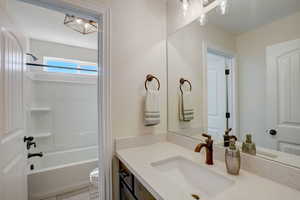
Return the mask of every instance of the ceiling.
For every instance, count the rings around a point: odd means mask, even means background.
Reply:
[[[229,11],[227,15],[223,16],[215,12],[210,13],[208,18],[209,22],[216,25],[221,27],[227,31],[232,32],[230,33],[238,34],[252,30],[263,25],[268,24],[275,20],[288,16],[296,12],[300,12],[300,0],[228,0],[229,4]]]
[[[64,13],[62,13],[28,4],[20,2],[16,0],[9,0],[8,7],[10,11],[16,19],[15,19],[28,37],[36,39],[66,44],[93,49],[97,49],[97,34],[83,35],[74,31],[63,25]],[[227,15],[222,16],[213,11],[209,15],[208,22],[218,26],[231,33],[238,34],[249,31],[263,25],[292,14],[300,10],[300,0],[229,0],[229,11]]]
[[[65,13],[63,13],[43,8],[14,0],[8,0],[8,9],[14,18],[17,23],[26,35],[30,38],[41,40],[71,45],[71,46],[75,46],[92,49],[97,49],[97,33],[87,34],[89,35],[83,35],[67,27],[63,24]]]

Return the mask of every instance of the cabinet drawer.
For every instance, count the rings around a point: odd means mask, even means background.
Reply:
[[[121,192],[120,196],[120,200],[136,200],[135,198],[123,183],[121,183],[120,186],[120,192]]]
[[[133,180],[134,178],[131,172],[127,169],[125,165],[120,162],[119,174],[121,179],[125,182],[131,191],[133,191]]]
[[[135,197],[136,195],[137,199],[142,200],[155,200],[155,199],[149,191],[135,178],[134,179],[134,187]]]

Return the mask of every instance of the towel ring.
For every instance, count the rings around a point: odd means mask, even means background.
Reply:
[[[182,85],[186,82],[188,83],[190,87],[190,91],[192,91],[192,85],[190,81],[183,78],[181,78],[180,81],[180,90],[183,95]]]
[[[145,89],[148,90],[147,83],[147,82],[151,82],[154,78],[157,82],[158,84],[158,89],[157,89],[159,92],[160,88],[160,82],[158,78],[150,74],[149,73],[146,77],[145,84]]]

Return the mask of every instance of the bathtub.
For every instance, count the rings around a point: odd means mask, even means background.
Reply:
[[[98,146],[93,147],[81,148],[71,150],[52,153],[45,153],[42,158],[36,158],[32,159],[28,165],[29,169],[31,164],[35,165],[33,170],[28,169],[28,182],[29,200],[38,200],[52,197],[69,192],[81,189],[89,186],[89,174],[93,169],[97,167],[98,153]]]

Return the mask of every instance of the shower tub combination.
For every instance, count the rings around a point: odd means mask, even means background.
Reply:
[[[90,172],[97,167],[98,155],[98,146],[89,147],[70,150],[52,153],[45,153],[42,158],[35,158],[30,161],[29,166],[33,164],[35,169],[31,170],[29,169],[28,175],[28,179],[29,195],[30,200],[38,200],[53,197],[85,188],[90,187],[89,176]]]

